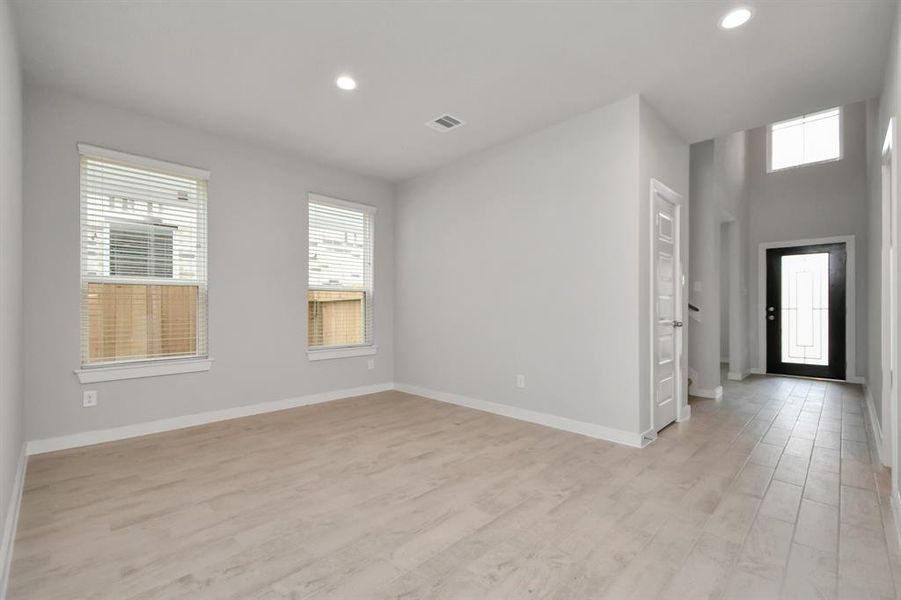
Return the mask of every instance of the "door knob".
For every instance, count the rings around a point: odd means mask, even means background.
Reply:
[[[677,328],[679,327],[683,327],[683,322],[681,321],[673,321],[672,323],[673,327]]]
[[[773,306],[769,306],[768,309],[770,312],[774,312],[774,310],[775,310]]]
[[[768,320],[773,321],[775,320],[775,316],[773,315],[769,315],[768,318]]]

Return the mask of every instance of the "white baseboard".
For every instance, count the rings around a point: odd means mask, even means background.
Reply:
[[[5,598],[12,558],[14,543],[22,497],[27,466],[27,456],[26,445],[23,443],[17,467],[16,476],[10,494],[10,500],[0,541],[0,599]]]
[[[413,385],[397,383],[395,389],[415,395],[525,421],[590,437],[634,447],[643,447],[642,433],[634,433],[576,420],[489,401],[471,398],[455,394],[427,389]]]
[[[745,371],[740,373],[732,372],[731,371],[727,373],[727,379],[733,381],[741,381],[745,379],[749,375],[749,371]]]
[[[723,390],[722,386],[718,386],[712,389],[707,389],[699,388],[693,385],[689,389],[689,394],[693,396],[714,399],[718,400],[722,398],[723,394]]]
[[[678,414],[677,418],[677,422],[684,422],[690,420],[691,416],[691,406],[686,404],[682,406]]]
[[[381,392],[394,389],[394,383],[388,382],[285,399],[171,418],[107,429],[90,431],[50,438],[29,441],[27,445],[27,455],[32,455],[120,440],[227,420],[326,402],[351,397]]]
[[[881,463],[886,466],[891,466],[889,454],[886,450],[881,426],[880,422],[877,418],[873,396],[869,387],[865,387],[865,395],[869,416],[870,424],[875,442],[878,455]]]
[[[766,369],[764,368],[757,367],[753,367],[749,369],[749,370],[751,374],[765,375],[766,373]]]

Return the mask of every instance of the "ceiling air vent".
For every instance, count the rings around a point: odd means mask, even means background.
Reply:
[[[448,114],[444,114],[436,118],[425,123],[425,125],[437,131],[444,132],[458,128],[465,124],[462,120]]]

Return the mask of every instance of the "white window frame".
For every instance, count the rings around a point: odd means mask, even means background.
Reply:
[[[370,339],[362,344],[343,346],[333,346],[307,347],[308,361],[316,361],[364,356],[377,354],[378,346],[374,343],[376,335],[375,318],[375,231],[377,207],[340,199],[312,192],[308,196],[306,205],[309,216],[309,204],[314,203],[321,204],[358,211],[368,214],[371,221],[369,243],[371,250],[370,283],[368,292],[369,296],[368,300],[372,306],[371,315],[371,321],[369,325]],[[308,258],[305,285],[305,296],[309,296],[309,260]],[[307,227],[307,254],[309,257],[309,221]],[[305,304],[308,310],[308,302],[305,298]]]
[[[819,165],[841,161],[844,157],[844,107],[839,106],[797,116],[767,125],[766,134],[766,169],[768,174],[786,172],[805,167]],[[806,162],[791,166],[774,169],[772,167],[772,133],[773,127],[786,122],[806,117],[812,117],[823,113],[832,111],[838,109],[839,137],[839,157],[810,162]]]
[[[161,357],[132,360],[124,360],[91,365],[83,364],[73,371],[81,384],[187,373],[209,371],[213,361],[210,355],[209,337],[210,325],[208,303],[205,307],[206,313],[206,354],[194,356]],[[209,181],[211,173],[207,170],[178,164],[82,143],[77,143],[79,162],[82,156],[87,156],[130,164],[142,168],[185,176]],[[209,292],[209,236],[207,231],[206,281],[207,296]],[[81,180],[79,179],[78,201],[80,215],[82,201]],[[150,283],[163,284],[157,279],[147,279]],[[207,197],[207,214],[209,203],[209,191]],[[129,282],[136,282],[136,278],[129,278]],[[80,260],[79,269],[83,268]]]

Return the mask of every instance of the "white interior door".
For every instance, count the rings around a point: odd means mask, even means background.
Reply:
[[[676,419],[681,393],[680,357],[682,344],[681,271],[679,258],[680,234],[680,207],[674,199],[656,189],[653,193],[653,300],[653,411],[654,428],[657,432]]]

